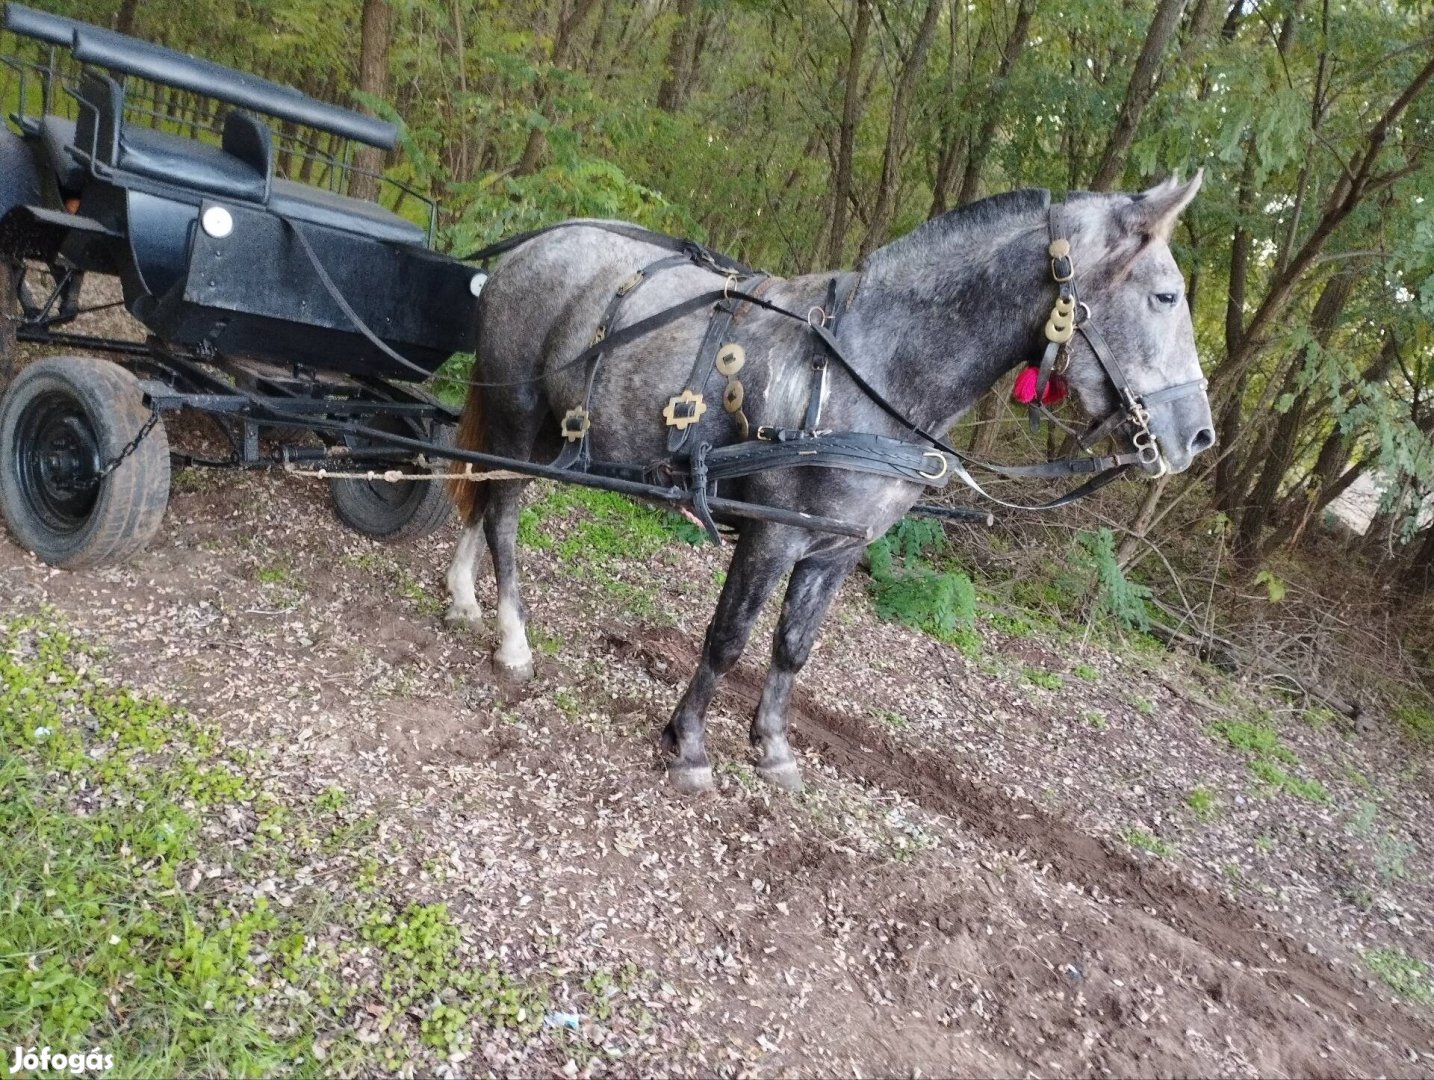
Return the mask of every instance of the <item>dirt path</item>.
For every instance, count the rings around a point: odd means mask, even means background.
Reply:
[[[671,794],[653,747],[701,636],[725,555],[658,537],[612,508],[547,499],[530,510],[525,576],[540,664],[536,682],[517,690],[493,684],[486,637],[455,633],[438,620],[451,531],[408,549],[386,549],[340,529],[310,482],[183,472],[158,544],[134,565],[77,575],[54,571],[0,541],[0,588],[13,612],[49,607],[106,648],[127,678],[274,752],[274,782],[297,798],[338,787],[387,834],[400,898],[445,901],[474,964],[494,961],[582,1018],[579,1032],[549,1027],[522,1039],[472,1020],[472,1055],[445,1059],[404,1043],[386,1069],[399,1072],[790,1074],[1428,1075],[1434,1072],[1434,1023],[1427,1007],[1397,1003],[1358,961],[1374,942],[1428,956],[1428,854],[1403,822],[1428,810],[1427,773],[1390,766],[1400,755],[1388,741],[1352,746],[1334,732],[1281,727],[1281,736],[1332,795],[1309,807],[1255,787],[1242,756],[1204,730],[1222,711],[1180,661],[1079,650],[1098,678],[1071,677],[1072,644],[1037,634],[1006,638],[987,626],[987,655],[973,659],[873,616],[859,580],[848,584],[798,698],[795,725],[810,790],[796,799],[765,789],[746,764],[743,730],[761,683],[750,660],[729,680],[711,718],[720,791],[692,802]],[[1348,818],[1357,797],[1335,767],[1358,759],[1384,832],[1403,843],[1400,875],[1369,871]],[[1228,810],[1205,824],[1182,812],[1191,760]],[[1110,823],[1135,820],[1170,838],[1165,859],[1119,843]],[[1359,874],[1374,897],[1367,909],[1341,899],[1336,878]],[[1032,665],[1066,674],[1059,691],[1021,681]],[[356,1006],[344,1023],[364,1043],[377,1013]],[[1249,852],[1238,891],[1210,872],[1239,858]],[[1108,721],[1101,729],[1078,718],[1094,709]],[[351,976],[378,1003],[384,990]]]

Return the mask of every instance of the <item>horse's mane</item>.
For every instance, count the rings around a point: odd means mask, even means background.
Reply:
[[[1050,205],[1050,192],[1044,189],[1022,189],[987,197],[949,211],[929,220],[908,234],[872,252],[864,263],[866,270],[879,270],[893,262],[936,247],[948,249],[953,242],[989,230],[1004,219],[1044,212]]]

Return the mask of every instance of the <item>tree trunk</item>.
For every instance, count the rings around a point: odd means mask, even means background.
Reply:
[[[880,182],[867,233],[862,242],[860,254],[863,259],[887,240],[895,210],[896,195],[905,152],[907,127],[912,102],[945,0],[928,0],[922,20],[902,68],[893,96]]]
[[[955,205],[963,205],[975,200],[979,194],[982,175],[998,127],[1002,118],[1002,106],[1010,75],[1026,46],[1036,0],[1021,0],[1010,32],[1005,42],[997,69],[995,82],[982,113],[982,121],[967,158],[955,199]]]
[[[693,53],[692,45],[696,29],[697,0],[676,0],[676,20],[669,41],[669,45],[664,64],[664,75],[657,94],[656,106],[664,112],[675,113],[682,107],[689,93]]]
[[[1115,126],[1108,139],[1090,187],[1094,191],[1109,191],[1124,172],[1125,160],[1144,112],[1154,96],[1158,86],[1161,64],[1168,44],[1180,23],[1186,0],[1159,0],[1156,10],[1128,85]]]
[[[1233,551],[1236,561],[1247,568],[1259,559],[1263,552],[1261,540],[1285,477],[1294,463],[1297,440],[1310,404],[1310,391],[1294,393],[1314,349],[1307,349],[1304,356],[1290,364],[1286,375],[1284,391],[1295,395],[1292,404],[1275,422],[1273,434],[1262,457],[1263,468],[1249,495],[1242,500]],[[1310,327],[1314,337],[1314,348],[1326,349],[1352,290],[1355,276],[1347,272],[1334,275],[1326,283],[1310,317]]]
[[[1220,367],[1234,363],[1241,354],[1245,300],[1252,243],[1252,236],[1243,221],[1250,212],[1253,196],[1255,152],[1252,144],[1247,143],[1245,160],[1237,189],[1236,204],[1238,223],[1232,240],[1225,320],[1226,360]],[[1217,463],[1215,484],[1217,505],[1228,514],[1239,499],[1234,483],[1240,459],[1235,450],[1242,420],[1245,380],[1242,373],[1231,390],[1219,417],[1219,433],[1221,441],[1229,449]]]
[[[845,74],[845,83],[842,118],[839,131],[832,185],[832,212],[826,264],[834,268],[843,265],[846,235],[850,218],[850,204],[855,130],[863,107],[860,80],[862,61],[868,39],[872,13],[872,0],[856,0],[856,16]]]
[[[358,78],[358,90],[375,98],[386,97],[388,60],[393,31],[393,11],[388,0],[364,0],[361,19],[361,48]],[[351,174],[349,192],[354,198],[371,199],[378,194],[380,185],[376,174],[381,174],[384,162],[384,151],[376,147],[360,146],[354,154],[355,173]],[[372,112],[364,106],[365,113]]]
[[[119,33],[127,35],[133,35],[135,30],[135,22],[140,0],[122,0],[114,21],[114,29]]]
[[[567,63],[576,32],[597,4],[599,0],[576,0],[573,10],[565,15],[566,3],[560,9],[551,55],[551,68],[562,69]],[[535,125],[530,128],[523,152],[511,171],[514,176],[524,176],[535,172],[541,164],[548,148],[544,126]],[[553,103],[554,92],[551,83],[545,81],[536,111],[550,124],[553,119],[554,108]]]

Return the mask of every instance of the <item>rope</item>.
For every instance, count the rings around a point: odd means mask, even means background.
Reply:
[[[409,481],[418,482],[483,482],[505,480],[532,480],[534,476],[509,470],[497,470],[475,473],[471,462],[465,462],[463,471],[432,473],[405,473],[398,469],[379,471],[371,470],[363,472],[333,471],[324,468],[314,469],[304,469],[291,464],[285,465],[283,471],[295,476],[316,479],[350,479],[396,483]]]

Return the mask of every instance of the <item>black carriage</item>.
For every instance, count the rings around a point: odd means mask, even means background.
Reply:
[[[217,417],[230,445],[227,454],[200,463],[248,467],[342,459],[368,471],[428,467],[422,447],[441,448],[456,415],[417,385],[455,353],[469,350],[481,273],[433,250],[436,207],[414,191],[354,166],[354,143],[392,150],[399,135],[393,124],[314,100],[295,90],[87,24],[9,4],[2,23],[17,43],[3,82],[13,111],[0,133],[0,509],[15,537],[50,563],[74,567],[121,559],[142,547],[156,531],[168,500],[170,457],[162,415],[186,407]],[[353,474],[329,481],[336,510],[347,523],[375,537],[413,536],[438,526],[449,512],[442,484],[421,481],[373,482]],[[125,307],[149,333],[143,342],[74,333],[85,275],[117,278]],[[15,339],[106,356],[48,356],[16,371]],[[318,434],[322,446],[260,441],[266,429],[299,427]]]

